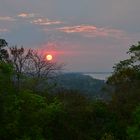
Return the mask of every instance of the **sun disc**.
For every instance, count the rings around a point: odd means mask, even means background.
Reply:
[[[47,54],[49,55],[46,55],[46,59],[49,61],[50,61],[54,58],[53,57],[51,54]]]

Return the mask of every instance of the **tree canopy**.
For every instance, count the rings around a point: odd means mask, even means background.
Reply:
[[[49,63],[35,51],[28,49],[25,50],[23,47],[18,48],[17,46],[7,48],[8,43],[4,40],[0,38],[0,140],[139,140],[140,138],[139,132],[140,132],[140,93],[140,43],[131,46],[128,52],[129,58],[121,61],[114,66],[114,72],[107,82],[110,88],[111,86],[111,96],[110,100],[100,100],[87,98],[86,94],[81,94],[81,91],[77,91],[69,89],[56,90],[55,94],[48,90],[48,84],[44,84],[45,90],[39,87],[37,91],[38,84],[41,84],[57,73],[60,68],[56,63]]]

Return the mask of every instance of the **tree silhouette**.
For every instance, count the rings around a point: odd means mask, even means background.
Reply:
[[[7,50],[6,51],[5,47],[8,46],[8,44],[4,39],[0,39],[0,61],[7,61],[9,56]]]

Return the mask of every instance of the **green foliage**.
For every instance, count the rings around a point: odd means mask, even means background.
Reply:
[[[3,93],[7,91],[9,91],[13,89],[13,86],[12,77],[13,79],[12,74],[14,73],[12,65],[4,62],[0,62],[0,92]]]
[[[119,123],[120,123],[123,129],[125,129],[133,122],[132,113],[139,104],[140,100],[140,86],[139,88],[140,82],[140,42],[137,43],[139,44],[133,45],[131,46],[128,52],[130,58],[119,62],[119,63],[114,66],[114,71],[111,77],[110,76],[107,82],[108,82],[108,84],[112,85],[115,90],[111,101],[109,105],[110,105],[111,110],[117,115],[119,119]],[[124,132],[125,136],[126,134],[125,139],[127,139],[127,135],[128,134],[130,138],[135,140],[140,139],[138,132],[140,132],[140,130],[138,130],[136,126],[132,126],[127,129],[127,133]],[[138,115],[138,110],[137,113]]]
[[[130,58],[119,62],[119,63],[114,66],[114,71],[111,77],[109,77],[108,82],[110,84],[116,85],[115,86],[120,88],[121,86],[121,91],[125,84],[126,86],[127,84],[127,88],[125,89],[131,88],[132,86],[134,87],[137,83],[137,86],[140,82],[140,43],[139,41],[137,45],[132,45],[129,50],[128,55],[129,53]]]
[[[140,43],[131,47],[128,53],[130,54],[130,59],[122,61],[115,66],[113,75],[108,79],[108,83],[114,86],[115,90],[111,101],[107,102],[108,101],[94,100],[90,99],[85,96],[80,92],[76,90],[70,89],[59,89],[55,94],[49,93],[49,82],[44,83],[45,78],[40,80],[40,75],[34,77],[28,76],[24,73],[24,77],[20,75],[20,81],[22,85],[18,91],[17,88],[16,74],[15,64],[7,62],[1,54],[2,58],[0,61],[0,140],[69,140],[136,140],[140,140],[140,106],[138,106],[140,101],[140,90],[139,85],[140,81],[139,56],[140,47]],[[80,82],[85,80],[80,74],[75,83],[79,86],[88,86],[86,82]],[[11,53],[20,55],[24,56],[24,49],[20,49],[14,48]],[[92,81],[90,78],[89,81],[90,86],[96,85],[98,88],[99,81]],[[0,46],[3,50],[7,44],[2,43],[4,44]],[[42,85],[46,87],[42,91]],[[22,74],[22,69],[18,72]],[[38,85],[38,81],[42,81]],[[70,86],[76,87],[74,84]],[[134,112],[133,117],[132,114],[133,110]],[[65,79],[69,79],[69,76]],[[137,105],[137,109],[135,109]]]
[[[57,97],[63,104],[66,114],[67,120],[65,125],[69,132],[71,137],[69,137],[70,140],[73,139],[87,140],[94,139],[101,139],[102,135],[104,135],[104,133],[112,133],[117,137],[119,137],[121,135],[120,130],[121,130],[116,117],[109,109],[107,104],[101,101],[91,101],[86,98],[79,93],[78,93],[75,91],[71,91],[63,90],[65,91],[61,91],[57,96]]]
[[[105,135],[100,139],[103,140],[116,140],[114,136],[111,134],[105,133]]]
[[[0,62],[0,74],[6,76],[4,75],[10,76],[13,72],[13,66],[10,64],[8,64],[4,62]]]
[[[46,108],[47,105],[44,98],[38,95],[34,94],[30,91],[23,91],[19,96],[20,101],[19,105],[20,109],[19,124],[18,128],[19,132],[19,137],[23,136],[22,135],[27,137],[31,139],[37,139],[42,138],[43,140],[42,131],[42,125],[43,127],[42,119],[40,118]]]
[[[126,117],[127,115],[130,116],[131,112],[138,104],[140,100],[139,96],[140,90],[139,86],[140,82],[140,43],[139,41],[137,45],[132,45],[129,50],[128,53],[130,57],[130,58],[119,62],[119,63],[114,66],[114,71],[111,77],[110,76],[107,82],[113,86],[115,90],[115,95],[114,93],[112,103],[113,104],[115,104],[111,106],[117,106],[115,107],[123,111],[121,111],[121,114],[126,114],[125,113],[125,112],[129,112],[125,115],[124,116]]]
[[[133,125],[128,127],[127,130],[128,135],[130,139],[131,140],[139,140],[140,138],[140,106],[138,106],[133,114],[134,121]]]

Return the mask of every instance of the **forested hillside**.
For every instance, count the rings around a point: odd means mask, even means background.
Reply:
[[[56,89],[61,88],[69,90],[74,90],[78,91],[82,94],[88,97],[97,98],[95,97],[100,97],[101,95],[104,91],[103,90],[104,85],[105,87],[105,82],[106,81],[102,80],[95,79],[87,75],[85,75],[78,73],[66,73],[59,75],[56,79],[56,85],[57,83],[56,88],[58,88]]]

